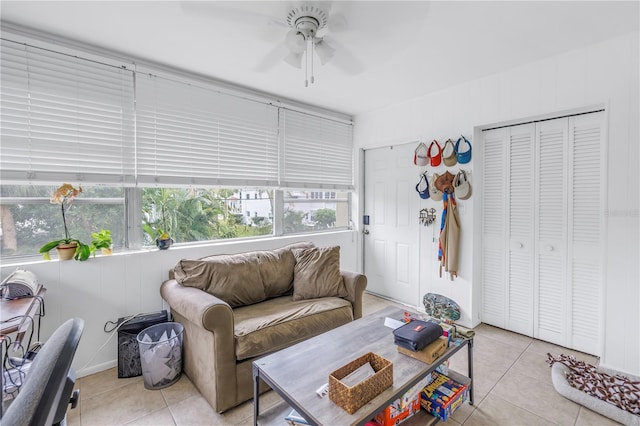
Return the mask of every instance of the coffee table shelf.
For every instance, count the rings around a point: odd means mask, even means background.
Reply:
[[[363,425],[375,416],[382,409],[401,396],[411,387],[464,347],[468,348],[468,376],[471,381],[469,392],[469,403],[473,405],[473,339],[464,339],[460,345],[451,347],[437,360],[432,364],[427,364],[398,352],[394,343],[391,329],[384,326],[384,318],[389,317],[397,317],[403,315],[399,308],[389,307],[382,310],[295,345],[259,359],[253,362],[254,395],[254,425],[282,422],[288,410],[282,414],[274,406],[261,415],[259,408],[259,381],[263,379],[289,406],[295,408],[311,425]],[[394,376],[393,385],[351,415],[335,404],[327,397],[321,398],[314,391],[327,382],[329,373],[368,352],[373,352],[391,361],[394,366]],[[431,417],[425,412],[425,420]]]

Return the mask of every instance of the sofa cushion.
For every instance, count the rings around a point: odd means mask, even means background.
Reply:
[[[270,298],[282,296],[291,291],[293,282],[294,272],[294,266],[296,261],[291,249],[302,248],[311,248],[315,245],[310,242],[299,242],[276,249],[253,252],[257,257],[260,272],[265,292],[266,298]]]
[[[235,353],[238,361],[274,352],[306,339],[323,333],[353,320],[353,311],[350,301],[334,297],[312,300],[292,301],[291,295],[267,300],[259,304],[235,308],[234,315]]]
[[[251,253],[244,254],[220,255],[208,257],[204,260],[181,259],[174,268],[174,273],[176,281],[184,286],[199,288],[217,297],[227,303],[232,307],[243,306],[260,302],[266,299],[265,291],[260,272],[256,255]]]
[[[346,291],[342,277],[340,273],[340,246],[332,247],[318,247],[302,249],[293,249],[292,251],[296,261],[294,268],[293,287],[293,300],[311,299],[325,297],[347,297],[348,293]]]

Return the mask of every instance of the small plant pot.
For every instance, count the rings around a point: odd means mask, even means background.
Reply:
[[[102,248],[101,250],[101,254],[107,256],[113,255],[112,254],[112,248]]]
[[[156,246],[161,250],[165,250],[169,249],[174,242],[171,238],[167,238],[169,239],[156,239]]]
[[[56,248],[58,255],[59,260],[71,260],[73,257],[76,251],[77,247],[77,243],[71,243],[67,244],[59,244]]]

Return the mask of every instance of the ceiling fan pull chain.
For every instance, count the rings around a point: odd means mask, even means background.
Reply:
[[[306,49],[304,53],[305,69],[305,87],[308,87],[308,65],[309,57],[308,44]]]
[[[310,67],[311,69],[310,74],[310,78],[311,84],[313,84],[315,79],[314,78],[314,66],[313,62],[314,54],[314,43],[313,38],[312,36],[309,40],[309,51],[311,52],[309,56],[310,58]]]

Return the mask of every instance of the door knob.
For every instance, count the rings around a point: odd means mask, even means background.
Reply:
[[[368,229],[364,229],[363,232],[364,235],[369,235],[370,231]]]

